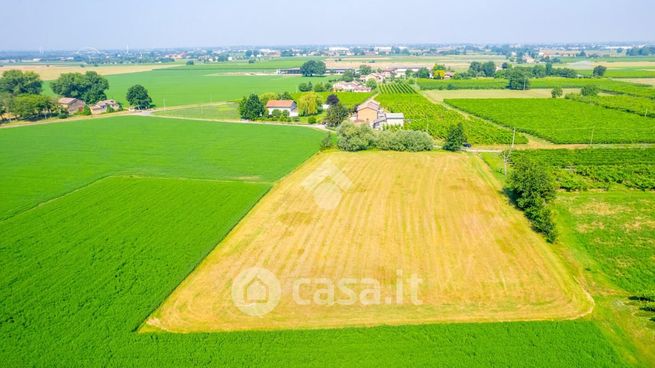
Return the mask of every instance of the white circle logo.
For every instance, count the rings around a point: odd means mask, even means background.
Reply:
[[[252,267],[243,271],[233,280],[232,287],[232,297],[234,305],[245,314],[252,316],[261,317],[272,311],[280,301],[281,291],[280,283],[273,273],[266,269],[257,267]]]

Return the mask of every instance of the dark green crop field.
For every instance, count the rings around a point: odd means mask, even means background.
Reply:
[[[563,99],[452,99],[445,102],[462,110],[508,127],[544,138],[556,143],[650,143],[655,142],[655,121],[650,118],[580,102]]]
[[[0,188],[0,219],[110,175],[133,175],[272,182],[280,178],[316,151],[323,133],[309,128],[262,126],[242,124],[230,124],[132,116],[71,122],[0,130],[0,170],[4,184]]]

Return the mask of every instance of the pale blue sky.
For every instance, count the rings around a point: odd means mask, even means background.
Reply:
[[[0,8],[4,14],[0,23],[0,50],[7,50],[100,48],[155,48],[159,47],[243,45],[396,43],[523,43],[621,41],[655,41],[655,0],[544,0],[540,1],[522,0],[459,0],[439,1],[417,0],[344,1],[340,0],[250,0],[228,1],[192,0],[180,1],[158,0],[118,0],[104,1],[82,0],[55,1],[47,0],[3,0]]]

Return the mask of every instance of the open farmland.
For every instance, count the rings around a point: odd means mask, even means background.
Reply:
[[[580,88],[590,85],[596,85],[601,91],[643,97],[655,98],[655,89],[646,84],[629,83],[625,81],[621,81],[608,79],[586,78],[571,78],[548,77],[542,78],[530,79],[530,88],[536,89],[545,88],[551,89],[556,87],[567,88]],[[505,89],[508,85],[507,79],[491,78],[475,78],[473,79],[454,79],[444,80],[418,79],[417,83],[422,90],[446,90],[469,89]]]
[[[360,154],[338,153],[323,154],[313,159],[275,187],[148,320],[143,331],[198,332],[231,330],[332,327],[453,321],[531,320],[577,317],[588,312],[592,303],[553,256],[544,240],[533,232],[521,213],[508,205],[498,192],[500,187],[482,161],[472,156],[455,154],[371,152]],[[327,278],[336,282],[345,277],[360,279],[372,278],[379,281],[385,303],[347,304],[300,303],[293,296],[293,281],[304,278]],[[266,316],[251,316],[239,311],[232,301],[232,282],[242,270],[256,266],[268,269],[282,283],[280,304]],[[408,292],[400,291],[405,300],[398,303],[396,285],[398,272],[415,275],[422,281],[419,291],[421,303],[414,305]],[[309,285],[302,297],[311,299],[314,289]]]
[[[445,101],[450,105],[502,125],[544,138],[556,143],[650,143],[655,142],[655,125],[653,119],[639,116],[633,114],[564,99],[454,99]]]
[[[439,104],[432,103],[420,94],[380,94],[376,98],[384,107],[392,112],[403,112],[407,122],[404,126],[410,129],[426,131],[435,138],[444,139],[450,126],[462,123],[470,144],[494,144],[498,143],[509,144],[512,140],[512,132],[493,125],[476,118],[466,117],[456,111],[447,108]],[[516,143],[527,143],[527,138],[517,133]]]
[[[166,68],[177,67],[181,64],[176,63],[154,64],[135,64],[113,65],[104,65],[98,66],[67,63],[60,63],[44,64],[40,63],[37,64],[0,65],[0,74],[7,70],[12,70],[31,71],[36,72],[40,76],[42,80],[52,80],[57,79],[62,73],[84,73],[88,71],[94,71],[101,75],[109,75],[133,73],[144,72]]]
[[[499,89],[506,88],[508,84],[507,79],[485,78],[477,78],[473,79],[453,79],[445,80],[423,79],[417,79],[417,83],[422,90],[436,90],[459,89]]]
[[[455,90],[427,90],[421,93],[433,101],[441,102],[447,99],[470,99],[515,98],[551,98],[551,90],[547,89],[510,90],[510,89],[459,89]],[[572,93],[579,93],[580,89],[564,89],[563,94]]]
[[[655,117],[655,99],[625,95],[597,96],[591,96],[574,95],[566,97],[574,100],[594,104],[600,106],[617,110],[629,112],[644,116]]]
[[[655,190],[655,149],[651,148],[639,149],[574,149],[536,150],[514,151],[510,159],[515,162],[526,158],[540,162],[550,169],[559,187],[566,190],[608,189],[615,186],[646,190]]]
[[[594,261],[594,269],[607,275],[614,284],[631,293],[642,293],[655,290],[655,213],[652,209],[655,205],[655,196],[650,192],[617,192],[561,194],[557,201],[557,205],[562,227],[566,235],[571,237],[570,245],[580,247],[586,251]]]
[[[121,75],[113,75],[107,76],[110,88],[107,92],[107,96],[127,105],[126,94],[129,87],[135,84],[141,84],[147,89],[157,107],[194,104],[204,104],[222,101],[231,101],[240,99],[245,95],[252,93],[277,92],[295,92],[299,83],[310,81],[314,84],[327,81],[325,77],[306,78],[295,76],[257,75],[225,75],[217,72],[213,69],[208,69],[201,66],[173,68]]]
[[[0,219],[76,189],[110,175],[129,175],[178,177],[271,182],[278,179],[317,150],[323,133],[309,128],[258,126],[133,116],[116,117],[0,130],[0,171],[6,183],[0,187]],[[268,157],[266,161],[255,159],[259,157]],[[37,139],[38,145],[32,144]]]
[[[324,104],[326,100],[329,95],[333,94],[337,96],[340,102],[350,110],[352,110],[358,105],[364,102],[371,97],[373,93],[346,92],[345,92],[315,92],[320,98]],[[307,92],[299,92],[291,94],[294,100],[298,101],[302,95],[303,95]]]
[[[401,82],[394,83],[385,83],[378,86],[380,93],[385,94],[412,94],[416,93],[415,89],[407,83]]]
[[[263,367],[321,367],[328,363],[341,366],[430,365],[489,367],[527,365],[538,367],[600,366],[613,367],[625,365],[593,321],[560,321],[406,326],[302,331],[281,331],[199,334],[139,333],[135,331],[215,245],[269,186],[266,181],[275,181],[317,149],[321,134],[305,128],[213,123],[139,117],[125,117],[0,130],[0,171],[7,185],[2,186],[2,213],[12,213],[27,202],[40,205],[0,221],[0,315],[0,358],[8,366],[77,366],[169,367],[257,365]],[[124,176],[106,178],[84,187],[100,173]],[[161,178],[129,177],[124,175],[157,176]],[[182,177],[226,180],[189,180]]]
[[[154,112],[155,116],[175,117],[187,119],[198,119],[221,120],[241,120],[238,108],[239,104],[235,102],[218,102],[220,103],[208,104],[204,104],[192,106],[176,107],[159,110]]]

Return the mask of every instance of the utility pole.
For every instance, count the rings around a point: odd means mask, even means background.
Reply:
[[[513,149],[515,141],[516,128],[514,128],[513,131],[512,141],[510,149],[510,154]]]

